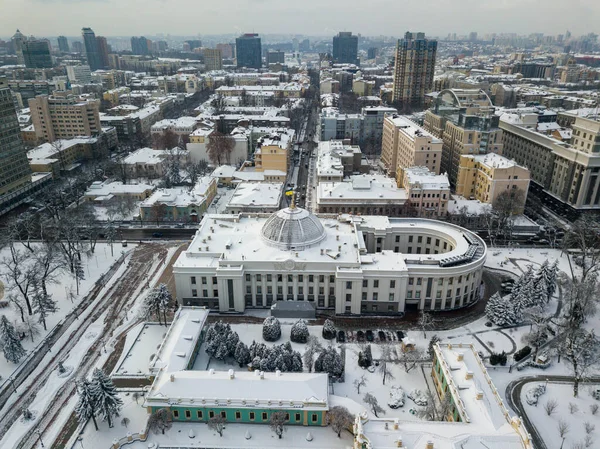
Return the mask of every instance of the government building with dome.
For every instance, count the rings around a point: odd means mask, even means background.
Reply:
[[[268,308],[280,301],[303,301],[318,310],[328,310],[340,315],[393,315],[409,310],[449,310],[469,306],[481,296],[482,275],[487,249],[483,240],[469,230],[440,221],[414,218],[389,218],[384,216],[316,215],[294,205],[271,214],[205,215],[188,249],[180,255],[173,267],[178,301],[185,306],[204,306],[215,311],[243,313],[247,309]]]

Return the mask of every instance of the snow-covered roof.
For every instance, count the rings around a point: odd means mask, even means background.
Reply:
[[[155,186],[148,184],[124,184],[121,182],[108,182],[94,181],[84,195],[90,197],[94,197],[124,194],[142,194],[145,192],[154,190]]]
[[[489,168],[496,168],[503,169],[513,167],[518,165],[515,161],[502,156],[495,153],[490,153],[482,155],[466,155],[470,158],[473,158],[475,162],[479,163]]]
[[[237,186],[226,208],[252,207],[261,208],[278,208],[280,203],[283,189],[283,183],[253,182],[240,182]]]
[[[441,139],[435,137],[430,133],[405,116],[404,116],[394,114],[386,116],[386,120],[390,121],[395,127],[409,139],[412,141],[414,141],[416,137],[426,137],[432,143],[436,143],[440,144],[442,143]]]
[[[164,204],[173,207],[181,207],[198,206],[204,203],[207,199],[207,193],[212,183],[216,182],[215,178],[208,176],[199,179],[193,189],[186,187],[163,188],[156,191],[148,198],[141,203],[141,207],[151,207],[155,204]]]
[[[317,197],[317,203],[342,202],[349,200],[359,200],[363,202],[383,202],[388,203],[392,201],[404,202],[407,198],[406,190],[397,187],[396,182],[392,179],[382,175],[363,174],[351,176],[349,181],[333,182],[321,182],[318,184]]]
[[[44,143],[28,151],[27,154],[28,159],[32,160],[45,159],[52,159],[58,152],[80,144],[94,144],[98,139],[91,137],[77,137],[72,139],[67,139],[57,140],[51,144],[52,143]]]
[[[344,171],[343,158],[348,158],[361,153],[360,147],[356,145],[346,145],[340,140],[333,140],[329,141],[324,141],[319,143],[317,162],[317,176],[334,176],[339,177],[343,176]]]
[[[424,190],[435,190],[450,189],[450,187],[447,175],[446,173],[438,175],[432,172],[426,167],[418,167],[408,167],[403,169],[411,188],[417,187]]]
[[[129,165],[138,164],[153,164],[162,163],[165,157],[166,151],[162,150],[155,150],[149,147],[145,147],[137,150],[127,156],[123,160],[123,164]]]

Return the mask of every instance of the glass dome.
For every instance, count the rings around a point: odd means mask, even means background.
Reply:
[[[326,236],[325,229],[317,217],[306,210],[292,206],[276,212],[269,217],[263,226],[261,233],[263,240],[269,245],[283,250],[298,249],[304,249],[322,241]]]

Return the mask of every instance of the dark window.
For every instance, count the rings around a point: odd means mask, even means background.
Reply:
[[[301,414],[299,413],[295,413],[295,421],[297,422],[301,421]]]
[[[196,284],[196,278],[197,277],[193,276],[191,278],[191,284],[194,285]]]
[[[236,411],[235,414],[235,418],[236,420],[240,420],[241,418],[241,413],[240,411]]]
[[[174,410],[173,413],[173,417],[174,419],[178,419],[179,417],[179,412],[178,410]]]
[[[197,410],[197,419],[201,419],[199,420],[203,419],[203,412],[201,410]]]
[[[214,411],[209,411],[209,418],[213,418],[214,416]]]
[[[267,414],[266,412],[262,412],[262,419],[263,421],[267,421]]]
[[[251,421],[255,420],[255,412],[250,412],[249,415],[250,420],[253,420]]]
[[[191,411],[189,410],[185,410],[185,418],[187,419],[191,419]]]
[[[222,418],[226,418],[226,413],[225,411],[221,411],[221,413],[220,413]]]

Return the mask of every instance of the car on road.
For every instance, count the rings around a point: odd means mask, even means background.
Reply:
[[[152,237],[156,238],[160,238],[163,237],[163,233],[161,232],[154,232],[152,235]]]

